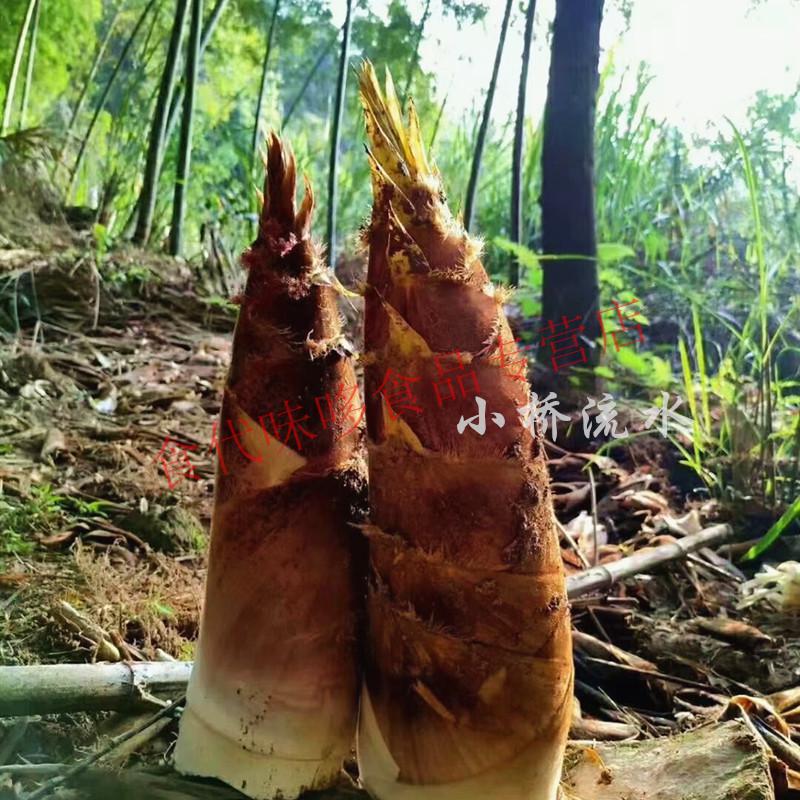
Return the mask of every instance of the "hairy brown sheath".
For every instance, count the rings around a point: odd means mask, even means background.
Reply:
[[[365,343],[365,391],[369,440],[370,524],[369,650],[358,735],[359,764],[364,785],[378,800],[485,800],[555,800],[572,706],[572,669],[569,612],[541,439],[525,425],[517,410],[528,402],[529,386],[507,366],[520,360],[502,306],[504,295],[491,284],[479,259],[479,246],[448,211],[439,174],[427,161],[413,104],[405,124],[389,77],[383,94],[370,64],[361,72],[361,96],[365,112],[373,183],[373,212],[368,232],[369,256]],[[476,394],[487,402],[486,433],[457,430],[458,421],[477,414]],[[457,377],[473,371],[479,389],[462,393]],[[490,418],[499,411],[506,423],[500,428]],[[408,386],[415,396],[413,404],[400,386]]]
[[[358,699],[356,624],[360,594],[355,556],[361,535],[352,527],[366,483],[357,412],[318,416],[316,400],[330,411],[326,400],[348,395],[357,387],[351,357],[341,334],[335,293],[310,232],[314,196],[308,183],[299,211],[295,206],[295,158],[273,134],[269,143],[264,199],[258,238],[242,258],[249,272],[234,336],[231,366],[225,388],[218,434],[220,440],[208,578],[198,649],[175,755],[176,766],[182,772],[220,778],[254,798],[294,798],[304,790],[324,788],[334,782],[353,741]],[[302,424],[295,437],[289,429],[288,412]]]

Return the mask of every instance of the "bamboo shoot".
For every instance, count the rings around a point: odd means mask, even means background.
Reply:
[[[294,798],[306,789],[322,789],[335,781],[353,741],[357,703],[356,623],[359,592],[354,556],[360,536],[349,524],[359,505],[365,473],[357,415],[340,413],[315,420],[308,414],[318,399],[340,397],[339,387],[357,386],[349,352],[341,336],[335,293],[309,232],[314,199],[309,185],[298,212],[295,208],[295,161],[274,134],[269,144],[268,173],[258,238],[242,259],[250,270],[234,337],[232,363],[223,399],[220,443],[208,579],[197,654],[175,754],[176,768],[185,773],[220,778],[253,798]],[[302,422],[302,439],[270,425],[284,409]]]
[[[368,650],[357,743],[361,779],[378,800],[555,800],[572,709],[572,669],[569,611],[541,438],[528,429],[518,411],[528,400],[529,386],[502,363],[519,356],[503,310],[503,294],[490,283],[479,258],[479,246],[449,214],[439,173],[427,161],[412,103],[406,125],[389,76],[384,94],[369,63],[360,74],[374,189],[366,302],[365,373],[370,482]],[[473,417],[479,395],[495,418],[482,431],[459,428],[459,420]],[[411,381],[416,403],[394,381]],[[475,393],[464,392],[469,376]]]

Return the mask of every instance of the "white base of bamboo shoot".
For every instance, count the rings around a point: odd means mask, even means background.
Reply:
[[[370,795],[379,800],[506,800],[555,800],[558,796],[564,749],[563,742],[537,742],[510,760],[478,775],[456,782],[421,785],[399,781],[399,768],[392,756],[380,730],[366,685],[363,687],[357,741],[358,760],[361,782]]]
[[[294,759],[252,751],[216,730],[188,708],[181,717],[180,732],[174,755],[176,769],[183,774],[219,779],[255,800],[274,800],[277,796],[283,800],[292,800],[308,789],[327,787],[335,783],[341,772],[342,759],[339,753],[328,759]]]

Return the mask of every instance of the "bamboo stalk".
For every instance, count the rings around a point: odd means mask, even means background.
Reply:
[[[444,97],[440,105],[431,135],[428,144],[429,151],[433,149],[436,140],[447,102],[449,93],[444,95]]]
[[[680,559],[697,550],[722,543],[733,537],[733,528],[727,524],[718,524],[674,542],[643,550],[621,560],[605,565],[597,566],[567,579],[568,599],[574,599],[600,589],[605,589],[625,578],[640,574],[649,569]]]
[[[139,708],[152,708],[152,701],[147,699],[147,694],[159,696],[175,695],[185,691],[192,668],[191,662],[137,662],[133,663],[113,663],[13,666],[0,667],[0,717],[63,713],[96,710],[129,710]]]
[[[20,113],[19,129],[24,129],[25,127],[30,95],[33,78],[33,72],[36,54],[36,49],[41,11],[41,0],[35,0],[36,4],[29,40],[27,63]]]
[[[49,795],[56,789],[65,784],[78,775],[129,740],[137,736],[153,725],[166,717],[174,715],[178,706],[185,700],[183,696],[157,711],[151,718],[141,723],[76,763],[72,765],[64,772],[49,779],[33,792],[27,796],[27,800],[39,800]]]
[[[170,251],[173,256],[181,255],[183,250],[185,209],[191,159],[193,119],[200,52],[200,46],[203,0],[191,0],[192,11],[186,63],[184,105],[181,124],[179,148],[174,189],[172,222],[170,233]]]
[[[274,0],[270,23],[267,36],[264,57],[262,63],[262,68],[251,142],[251,154],[250,173],[254,174],[258,158],[260,138],[261,117],[266,90],[266,83],[274,33],[280,5],[280,0]]]
[[[331,134],[328,185],[326,240],[331,267],[335,270],[336,264],[336,218],[338,194],[337,179],[339,159],[339,147],[341,123],[344,111],[347,70],[349,54],[352,13],[352,0],[347,0],[346,13],[342,36],[334,113],[331,129]]]
[[[490,81],[487,91],[481,120],[472,161],[464,208],[464,227],[467,232],[473,227],[479,177],[483,152],[485,145],[494,97],[513,4],[513,0],[507,0]]]
[[[0,765],[0,775],[13,775],[17,777],[32,779],[40,779],[44,777],[48,777],[62,773],[67,769],[67,765],[62,763],[24,763],[20,764],[4,764]]]
[[[143,182],[138,205],[138,220],[132,241],[140,245],[146,245],[150,238],[158,191],[159,180],[166,142],[167,113],[175,85],[180,51],[188,5],[188,0],[175,0],[175,12],[163,71],[150,132]]]
[[[214,33],[229,0],[218,0],[208,17],[203,26],[200,43],[199,61],[201,61]],[[179,85],[173,95],[170,104],[165,140],[169,142],[182,106],[185,88],[183,85]]]
[[[218,0],[204,24],[200,41],[200,47],[199,62],[202,62],[203,57],[229,0]],[[184,84],[178,84],[171,98],[165,135],[165,143],[170,141],[182,107],[185,91]],[[141,197],[135,201],[127,222],[123,229],[123,238],[131,238],[138,217]]]
[[[115,11],[115,12],[96,52],[78,98],[70,116],[63,138],[64,144],[60,153],[56,168],[61,164],[74,126],[77,120],[102,59],[110,41],[117,23],[122,13],[122,6]]]
[[[135,40],[146,18],[156,4],[156,0],[149,0],[136,22],[134,28],[125,43],[113,70],[104,88],[95,108],[92,118],[80,144],[79,150],[69,176],[67,193],[71,188],[95,125],[102,111],[113,84],[122,67]]]
[[[281,123],[281,128],[285,129],[294,113],[297,107],[304,96],[311,82],[327,55],[332,50],[338,39],[341,28],[328,40],[325,46],[321,49],[317,58],[305,78],[300,88],[285,113]]]
[[[401,98],[404,105],[407,101],[414,75],[417,69],[419,58],[419,51],[426,23],[429,16],[431,4],[431,0],[427,0],[420,21],[417,26],[414,39],[414,47],[407,71],[405,82]]]
[[[0,136],[4,135],[7,131],[11,121],[16,84],[20,69],[29,27],[32,19],[37,0],[29,0],[24,18],[20,28],[9,78],[7,82],[2,123],[0,127]]]
[[[522,244],[523,218],[523,189],[522,182],[525,116],[528,77],[536,4],[536,0],[529,0],[526,15],[522,60],[518,92],[512,160],[511,216],[510,225],[511,240],[517,244]],[[520,267],[518,257],[512,256],[509,282],[513,286],[518,286],[520,279]]]

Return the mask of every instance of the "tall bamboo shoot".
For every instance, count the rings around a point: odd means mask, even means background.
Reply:
[[[541,441],[517,411],[528,402],[529,386],[508,364],[519,356],[503,310],[503,294],[491,284],[479,258],[479,246],[449,214],[438,171],[427,161],[412,103],[406,125],[389,76],[384,96],[369,63],[360,74],[375,194],[370,229],[365,341],[365,395],[367,410],[371,519],[366,528],[370,549],[368,650],[357,743],[363,785],[380,800],[555,800],[571,712],[572,670],[569,611]],[[496,415],[482,431],[457,427],[460,420],[475,417],[478,395]],[[474,385],[474,394],[459,390]]]
[[[314,199],[309,184],[298,212],[295,208],[295,161],[274,134],[269,145],[268,172],[258,237],[242,259],[250,271],[234,336],[232,363],[224,392],[208,580],[197,655],[175,754],[176,768],[186,773],[220,778],[254,798],[294,798],[305,789],[325,788],[335,780],[353,741],[358,695],[355,634],[359,591],[354,556],[361,535],[351,526],[364,486],[365,467],[360,449],[359,414],[344,412],[311,418],[317,399],[332,400],[357,386],[349,352],[341,336],[335,293],[309,232]],[[292,412],[302,431],[284,435],[285,426],[271,427],[282,412]]]

